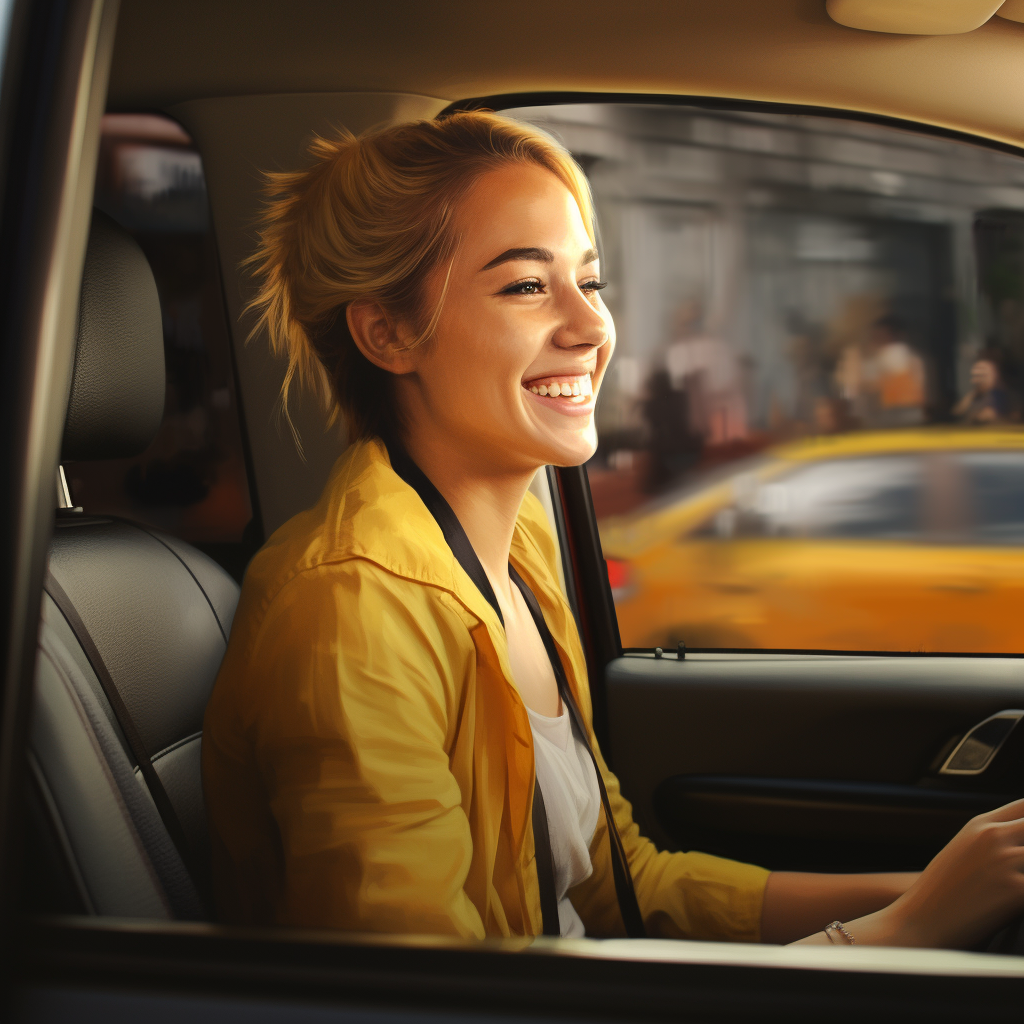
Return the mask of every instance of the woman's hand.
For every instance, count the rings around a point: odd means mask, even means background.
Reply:
[[[845,923],[857,944],[946,948],[970,948],[986,938],[1024,910],[1024,800],[1019,800],[972,819],[931,862],[906,892],[884,909]],[[830,940],[820,931],[799,941],[810,944],[827,944]]]
[[[894,944],[935,947],[970,947],[992,934],[1014,916],[1024,911],[1024,800],[1019,800],[972,819],[929,864],[909,890],[880,914],[890,918]],[[856,928],[851,928],[852,933],[860,940]]]

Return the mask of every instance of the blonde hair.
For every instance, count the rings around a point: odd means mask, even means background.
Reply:
[[[265,203],[257,251],[247,260],[260,284],[247,309],[259,312],[253,335],[266,328],[273,352],[287,356],[281,403],[289,425],[288,400],[293,381],[311,390],[329,411],[332,423],[340,412],[353,440],[397,426],[390,390],[390,375],[364,357],[349,334],[345,313],[348,303],[359,298],[377,301],[392,320],[413,325],[417,345],[431,337],[444,301],[444,290],[434,311],[424,309],[423,284],[430,271],[453,260],[458,244],[453,221],[460,201],[480,174],[505,163],[532,163],[552,171],[574,196],[593,242],[593,208],[587,180],[566,149],[540,129],[491,112],[474,111],[372,130],[357,137],[345,131],[332,138],[315,137],[309,151],[314,163],[303,171],[265,174]]]

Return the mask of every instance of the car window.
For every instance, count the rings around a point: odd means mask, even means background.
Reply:
[[[960,454],[957,461],[962,465],[972,499],[970,531],[971,539],[979,543],[1010,546],[1024,546],[1024,455],[1011,452],[980,452]]]
[[[880,123],[789,113],[646,103],[584,103],[519,108],[509,112],[548,129],[571,149],[590,178],[598,216],[606,300],[617,326],[617,348],[596,409],[600,447],[587,469],[624,647],[716,646],[713,637],[730,637],[729,647],[933,651],[966,635],[977,637],[970,651],[1021,652],[1021,637],[1007,609],[1024,610],[1024,578],[1011,570],[1024,538],[1021,527],[1024,387],[1024,161],[1015,155]],[[788,545],[750,546],[751,538],[787,539]],[[836,623],[857,621],[847,641]]]
[[[204,549],[239,579],[253,544],[246,532],[253,518],[216,245],[211,227],[202,161],[190,138],[176,122],[158,115],[110,115],[103,120],[94,204],[131,233],[146,254],[155,278],[162,306],[167,390],[163,420],[156,438],[143,454],[133,459],[70,462],[64,466],[72,501],[89,512],[122,516],[161,529]]]
[[[896,456],[882,459],[856,459],[828,462],[802,467],[779,480],[766,482],[739,495],[739,500],[716,512],[712,520],[714,535],[727,539],[745,537],[910,539],[921,533],[923,496],[921,460],[913,456]]]

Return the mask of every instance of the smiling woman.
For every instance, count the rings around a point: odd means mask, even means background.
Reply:
[[[1012,805],[962,833],[924,875],[820,876],[779,873],[698,853],[660,853],[641,835],[594,738],[584,656],[573,618],[557,584],[556,549],[542,510],[526,489],[540,466],[581,464],[595,451],[594,405],[612,352],[615,331],[603,301],[591,206],[585,179],[568,155],[540,130],[479,111],[315,144],[309,170],[270,177],[270,203],[255,265],[263,282],[254,304],[294,377],[311,384],[348,423],[354,442],[338,460],[318,504],[279,528],[249,567],[225,659],[206,713],[203,764],[219,914],[230,922],[463,935],[628,935],[778,941],[797,938],[835,918],[861,918],[830,933],[871,943],[970,943],[1023,905],[1020,807]],[[948,914],[942,904],[954,889],[971,895]]]

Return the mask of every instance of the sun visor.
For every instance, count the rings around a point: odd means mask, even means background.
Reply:
[[[1024,23],[1024,0],[1006,0],[997,12],[998,16],[1007,20]]]
[[[826,0],[826,10],[834,22],[847,27],[876,32],[907,34],[936,35],[956,34],[970,32],[984,24],[1003,6],[1002,0]],[[1019,8],[1024,20],[1024,1],[1010,0],[1010,4]],[[1017,15],[1009,15],[1013,20],[1017,20]]]

